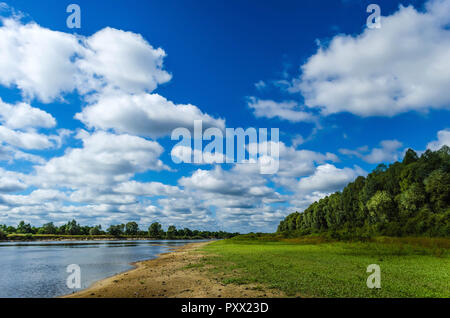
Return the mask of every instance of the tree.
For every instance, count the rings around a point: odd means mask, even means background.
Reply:
[[[7,239],[7,235],[1,228],[0,231],[0,242],[1,240],[5,240]]]
[[[176,227],[173,225],[172,225],[168,227],[167,233],[167,237],[168,239],[172,239],[176,237],[177,233]]]
[[[97,235],[101,235],[102,231],[101,230],[101,225],[99,225],[92,227],[89,231],[89,235],[93,235],[91,236]]]
[[[435,208],[435,212],[442,212],[450,203],[450,173],[449,173],[440,169],[432,172],[424,181],[426,191],[430,197],[430,201]]]
[[[398,198],[400,211],[404,217],[408,217],[412,215],[416,212],[425,204],[426,200],[425,192],[422,186],[418,183],[414,183],[407,189],[400,194]]]
[[[107,232],[111,235],[116,236],[114,237],[118,237],[122,235],[123,235],[124,230],[125,226],[124,224],[119,224],[121,225],[111,225],[107,230]]]
[[[30,224],[25,224],[25,222],[21,220],[17,227],[17,233],[22,234],[31,234],[32,232],[32,228]]]
[[[125,227],[125,233],[128,235],[137,235],[138,231],[139,231],[139,227],[137,223],[135,222],[128,222]]]
[[[77,223],[75,219],[72,219],[74,220],[68,222],[65,227],[65,234],[70,235],[81,235],[81,228],[79,224]]]
[[[184,228],[184,235],[187,237],[192,237],[193,233],[192,232],[189,228]]]
[[[151,224],[148,230],[149,236],[153,238],[159,238],[162,230],[162,225],[157,222],[155,222]]]
[[[407,165],[414,162],[418,161],[418,157],[417,153],[413,150],[412,149],[408,149],[406,152],[402,163],[406,165]]]
[[[38,231],[39,234],[56,234],[57,232],[57,228],[58,227],[54,226],[53,222],[51,222],[43,225]]]
[[[389,221],[389,216],[394,208],[394,202],[392,198],[388,192],[384,191],[379,191],[368,201],[367,206],[371,220],[370,219],[371,223],[385,223]]]

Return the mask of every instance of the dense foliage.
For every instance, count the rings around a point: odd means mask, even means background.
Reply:
[[[395,162],[388,167],[382,163],[365,178],[361,176],[344,188],[342,192],[337,192],[318,201],[309,206],[303,213],[296,212],[286,217],[279,225],[277,232],[281,232],[301,235],[324,232],[337,235],[360,236],[384,235],[389,236],[409,236],[413,235],[442,236],[450,236],[450,148],[445,146],[437,151],[426,150],[420,157],[411,149],[407,151],[402,162]]]
[[[230,233],[222,231],[204,231],[192,230],[188,228],[178,229],[171,224],[166,232],[162,229],[162,225],[157,222],[151,224],[147,231],[140,230],[137,222],[129,222],[126,224],[111,225],[106,231],[103,231],[101,225],[93,226],[81,226],[75,219],[65,224],[58,227],[51,222],[39,227],[35,227],[22,221],[15,228],[14,226],[0,225],[0,240],[5,240],[8,234],[45,235],[49,234],[54,235],[82,235],[86,236],[107,235],[118,237],[126,236],[152,238],[165,239],[208,239],[215,238],[217,239],[230,238],[239,234],[237,233]]]

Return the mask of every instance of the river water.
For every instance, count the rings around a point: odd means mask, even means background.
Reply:
[[[72,289],[67,286],[67,280],[73,272],[67,272],[68,266],[72,264],[79,266],[80,272],[81,289],[86,288],[95,282],[102,279],[133,268],[129,263],[155,258],[158,254],[168,252],[171,248],[195,241],[157,241],[81,241],[59,242],[34,242],[20,243],[10,242],[4,243],[0,242],[0,297],[54,297],[71,293],[80,289]]]

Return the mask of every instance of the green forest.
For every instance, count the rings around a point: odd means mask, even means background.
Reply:
[[[388,166],[381,164],[366,177],[360,176],[341,191],[330,195],[312,204],[302,213],[295,212],[289,215],[279,224],[277,232],[293,236],[299,236],[318,233],[324,233],[336,238],[362,238],[376,236],[417,236],[450,237],[450,149],[447,145],[437,151],[427,150],[419,157],[415,151],[408,149],[402,161],[394,163]]]

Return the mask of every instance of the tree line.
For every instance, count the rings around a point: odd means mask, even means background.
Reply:
[[[40,227],[35,227],[22,221],[15,228],[14,226],[0,225],[0,239],[6,239],[8,234],[15,234],[44,235],[48,234],[53,235],[76,235],[89,236],[108,235],[116,237],[126,236],[141,237],[146,237],[158,239],[209,239],[213,238],[218,239],[230,238],[240,233],[230,233],[222,231],[206,231],[192,230],[188,228],[178,229],[173,225],[169,226],[166,232],[164,231],[161,224],[157,222],[152,223],[146,231],[140,229],[136,222],[129,222],[125,224],[111,225],[104,232],[101,225],[91,226],[81,226],[76,220],[72,220],[61,226],[56,226],[53,222],[47,223]]]
[[[360,176],[342,190],[313,203],[302,213],[294,212],[280,222],[277,232],[286,233],[293,235],[304,235],[316,233],[325,233],[339,237],[368,237],[376,235],[397,236],[450,236],[450,150],[449,146],[443,146],[440,150],[436,151],[427,150],[419,157],[415,151],[408,149],[402,161],[394,163],[388,166],[381,164],[366,177]]]

